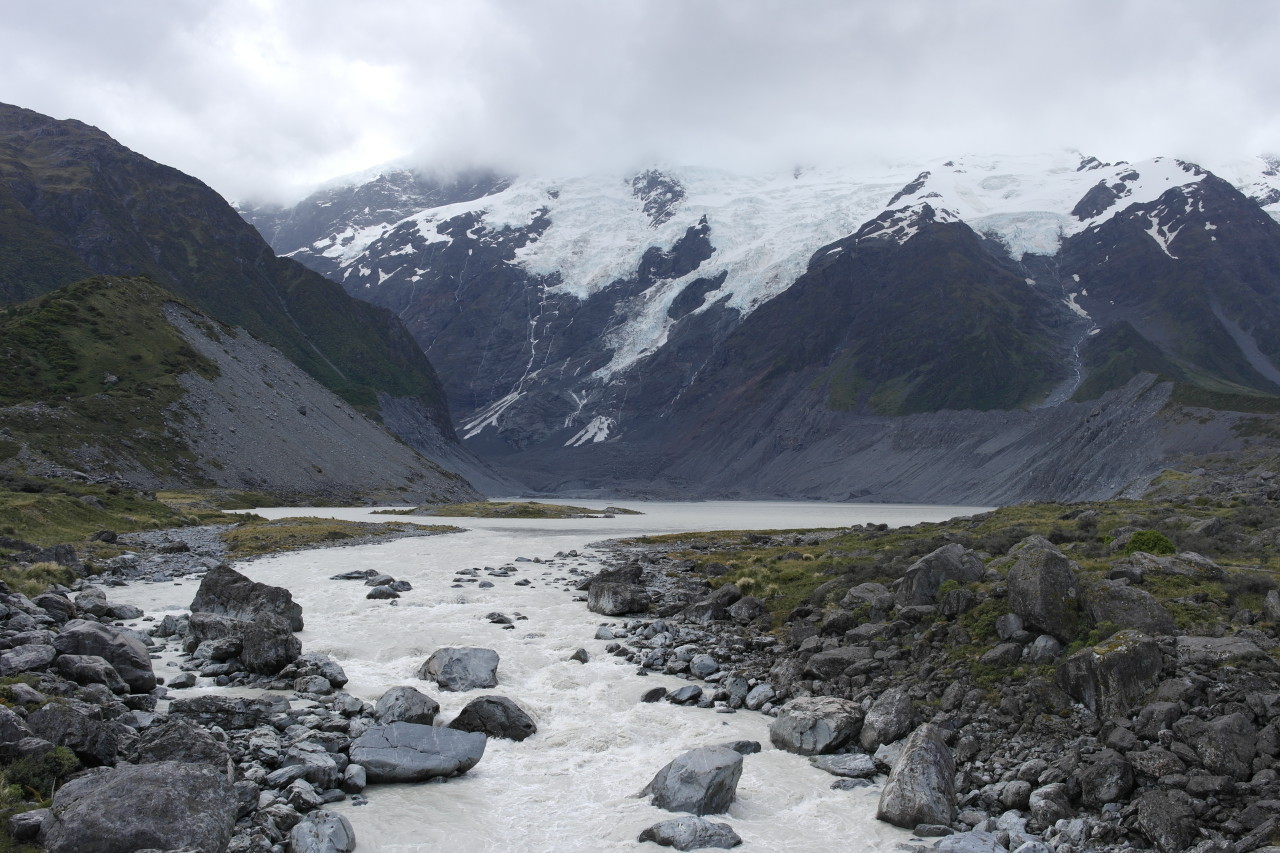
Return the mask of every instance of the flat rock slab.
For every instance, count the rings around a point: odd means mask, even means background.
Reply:
[[[350,749],[350,762],[364,766],[368,782],[407,782],[460,775],[475,766],[483,755],[487,739],[484,734],[396,721],[388,725],[373,727],[354,741]]]
[[[1241,660],[1265,658],[1266,654],[1254,643],[1246,639],[1234,637],[1215,638],[1211,637],[1179,636],[1176,642],[1178,661],[1179,665],[1190,664],[1220,664],[1235,660]]]

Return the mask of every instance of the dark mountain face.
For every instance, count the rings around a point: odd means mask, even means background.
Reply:
[[[1159,158],[1134,165],[1077,158],[1077,163],[1015,164],[972,157],[906,173],[898,184],[796,171],[790,178],[748,179],[700,170],[646,171],[625,179],[513,180],[483,197],[378,222],[351,210],[347,245],[321,238],[296,256],[331,273],[352,294],[393,310],[443,371],[464,442],[538,487],[553,490],[630,489],[652,494],[978,500],[1107,496],[1183,449],[1232,445],[1231,430],[1212,426],[1213,441],[1165,428],[1179,402],[1214,400],[1220,409],[1264,410],[1279,392],[1280,227],[1263,209],[1270,173],[1261,171],[1247,193],[1190,164]],[[1098,465],[1072,460],[1092,452]]]
[[[273,346],[317,380],[366,413],[378,417],[387,400],[410,400],[436,428],[435,445],[446,445],[455,439],[443,392],[430,362],[392,314],[347,296],[340,287],[291,260],[278,258],[260,235],[211,189],[195,179],[131,152],[100,131],[76,121],[58,121],[18,107],[0,106],[0,292],[8,302],[42,294],[92,273],[128,276],[144,275],[219,320],[246,329]]]
[[[1165,376],[1218,393],[1253,395],[1280,394],[1280,225],[1227,183],[1209,174],[1197,183],[1168,190],[1153,203],[1135,206],[1100,226],[1066,240],[1060,256],[1063,273],[1074,279],[1080,301],[1103,332],[1091,340],[1086,352],[1095,364],[1109,363],[1110,369],[1092,373],[1081,394],[1096,394],[1129,381],[1138,371],[1155,370]]]

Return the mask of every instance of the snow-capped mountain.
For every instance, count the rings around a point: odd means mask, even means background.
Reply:
[[[633,175],[529,176],[469,175],[449,183],[397,168],[330,186],[288,211],[241,210],[266,233],[275,249],[340,282],[349,293],[396,311],[438,367],[464,439],[482,453],[505,455],[538,485],[591,484],[601,464],[624,479],[674,478],[672,465],[688,465],[692,434],[718,434],[781,404],[807,407],[811,415],[783,442],[776,417],[758,423],[756,442],[803,449],[872,418],[960,410],[1023,413],[1117,391],[1144,371],[1215,394],[1273,395],[1280,389],[1280,276],[1280,171],[1274,158],[1223,164],[1221,175],[1170,157],[1114,164],[1067,152],[1041,157],[965,157],[868,174],[851,168],[807,168],[769,175],[737,175],[706,168],[654,168]]]

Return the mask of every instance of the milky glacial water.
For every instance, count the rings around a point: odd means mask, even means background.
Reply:
[[[482,761],[465,776],[438,783],[370,786],[367,805],[336,804],[355,827],[359,853],[426,853],[430,851],[588,851],[660,849],[635,840],[644,827],[675,816],[633,796],[669,761],[690,748],[742,739],[760,741],[764,751],[746,757],[736,799],[727,814],[709,818],[731,824],[744,841],[740,851],[889,851],[909,834],[874,819],[880,786],[850,791],[830,790],[834,777],[768,744],[768,716],[638,702],[641,693],[658,684],[672,690],[689,682],[669,675],[638,676],[636,667],[604,652],[605,642],[592,639],[599,624],[612,621],[591,613],[565,589],[569,568],[598,569],[589,543],[641,534],[724,529],[785,529],[881,523],[897,526],[982,512],[976,507],[749,502],[673,503],[614,501],[645,514],[607,519],[531,520],[448,519],[468,532],[360,546],[308,551],[241,564],[236,568],[256,580],[288,588],[302,607],[307,628],[299,634],[305,651],[332,654],[351,679],[345,690],[372,703],[390,686],[411,684],[441,703],[440,722],[450,721],[472,697],[496,693],[517,701],[537,723],[538,733],[521,743],[490,738]],[[494,648],[500,655],[497,689],[450,694],[414,676],[430,652],[447,645]],[[196,590],[193,580],[181,583],[137,584],[111,591],[113,599],[136,604],[153,616],[185,610]],[[413,584],[396,605],[367,599],[361,582],[329,580],[334,573],[372,568]],[[404,520],[399,516],[371,515],[369,509],[255,509],[270,518],[305,514],[359,520]],[[492,589],[454,588],[455,570],[515,565],[511,578],[491,578]],[[527,616],[508,631],[484,619],[492,611]],[[580,646],[591,654],[587,664],[566,660]],[[553,559],[573,549],[581,558]]]

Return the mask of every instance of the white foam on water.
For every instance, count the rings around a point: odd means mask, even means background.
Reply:
[[[712,710],[637,701],[644,690],[661,684],[671,690],[690,682],[669,675],[638,676],[636,667],[606,653],[594,634],[601,622],[616,622],[591,613],[555,578],[575,578],[567,568],[597,569],[587,544],[611,537],[710,529],[779,529],[883,522],[894,526],[970,514],[983,508],[766,502],[649,503],[611,502],[646,513],[609,519],[523,520],[441,519],[470,529],[464,533],[287,554],[236,566],[255,580],[286,587],[302,606],[307,629],[299,634],[304,651],[332,654],[351,678],[345,690],[372,703],[391,686],[410,684],[441,702],[440,720],[447,723],[476,695],[499,694],[517,701],[537,723],[538,733],[520,743],[490,738],[482,760],[467,775],[439,783],[370,786],[367,806],[335,805],[353,824],[361,853],[426,853],[430,851],[589,851],[642,849],[635,839],[647,826],[676,816],[633,796],[668,762],[689,748],[743,739],[760,741],[764,751],[746,757],[736,799],[727,814],[708,818],[729,823],[744,840],[741,851],[891,850],[909,834],[874,819],[880,788],[832,791],[833,777],[812,767],[807,759],[771,748],[768,736],[770,718],[754,712],[719,714]],[[493,648],[500,656],[498,688],[450,694],[414,675],[429,653],[445,645]],[[197,586],[188,582],[131,585],[112,591],[112,599],[137,604],[153,616],[185,610]],[[367,600],[362,582],[329,580],[332,574],[372,568],[413,584],[396,605]],[[512,577],[489,577],[494,588],[453,587],[456,570],[515,565]],[[266,517],[311,514],[366,520],[404,520],[401,516],[370,515],[368,509],[302,510],[255,510]],[[527,616],[508,631],[484,619],[490,611]],[[517,557],[551,559],[556,552],[577,549],[585,556],[546,563],[516,561]],[[565,660],[580,646],[591,654],[587,664]]]

